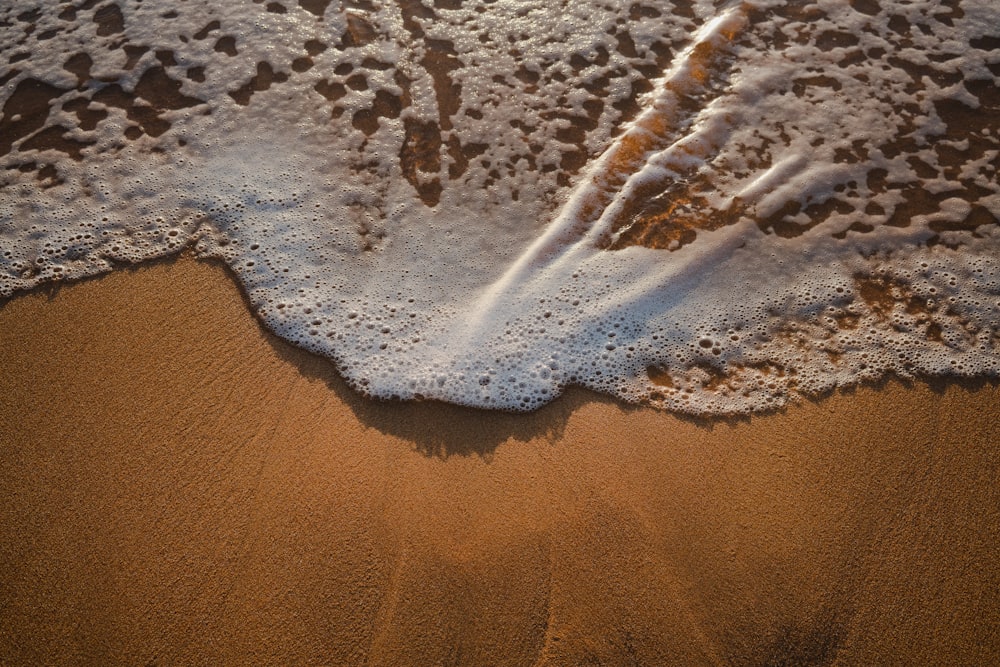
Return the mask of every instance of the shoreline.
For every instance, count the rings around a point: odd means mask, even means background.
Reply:
[[[220,281],[230,284],[237,292],[247,314],[257,326],[259,335],[266,339],[280,357],[299,367],[301,373],[321,379],[343,400],[359,411],[369,411],[375,406],[405,410],[409,406],[413,409],[435,411],[467,412],[470,420],[479,416],[510,417],[514,423],[518,417],[534,415],[551,408],[553,404],[569,400],[575,404],[589,401],[608,402],[629,410],[649,410],[709,429],[719,424],[733,425],[782,414],[805,404],[820,403],[837,396],[848,396],[860,391],[880,391],[896,385],[907,391],[921,386],[941,395],[953,387],[970,393],[991,388],[1000,390],[1000,376],[978,375],[934,375],[916,374],[907,378],[889,372],[875,380],[863,380],[857,383],[833,388],[816,394],[791,393],[786,403],[768,409],[746,412],[704,414],[666,409],[643,403],[631,403],[601,392],[577,385],[569,385],[555,398],[538,408],[525,411],[484,408],[432,399],[384,399],[366,395],[351,387],[338,370],[331,359],[291,343],[272,331],[253,312],[253,307],[237,275],[223,260],[209,257],[198,257],[187,249],[177,253],[130,264],[124,264],[104,273],[85,276],[77,279],[47,282],[0,300],[0,317],[9,304],[25,299],[55,300],[63,290],[84,284],[104,281],[113,276],[139,274],[151,270],[168,270],[180,263],[184,272],[193,265],[198,266],[196,281],[203,284]],[[211,279],[205,271],[219,274]]]
[[[1000,489],[1000,387],[996,380],[883,381],[789,404],[776,412],[726,418],[684,417],[574,389],[533,413],[499,413],[438,403],[375,402],[351,391],[328,361],[278,339],[255,320],[231,274],[217,264],[181,256],[13,297],[0,307],[1,383],[0,526],[7,537],[0,549],[0,656],[14,664],[82,661],[162,663],[253,662],[579,664],[593,658],[615,665],[631,656],[645,664],[809,662],[856,664],[892,661],[984,663],[1000,659]]]

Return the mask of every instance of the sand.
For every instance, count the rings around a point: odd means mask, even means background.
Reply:
[[[180,258],[16,298],[0,309],[0,664],[363,664],[384,665],[987,664],[1000,662],[1000,388],[994,383],[889,383],[792,405],[779,413],[740,420],[693,421],[575,390],[531,416],[495,414],[436,404],[375,403],[352,394],[328,363],[270,336],[254,321],[230,276],[218,265]]]

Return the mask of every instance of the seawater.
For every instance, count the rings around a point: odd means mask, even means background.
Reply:
[[[85,0],[73,3],[8,3],[0,12],[0,297],[184,251],[224,260],[237,275],[259,319],[279,336],[331,359],[351,385],[372,397],[441,400],[493,409],[532,410],[573,384],[683,412],[720,415],[772,408],[794,398],[889,375],[997,376],[1000,367],[1000,191],[996,172],[1000,147],[1000,6],[992,0],[760,2],[666,1],[623,3],[486,0],[294,0],[214,3]]]

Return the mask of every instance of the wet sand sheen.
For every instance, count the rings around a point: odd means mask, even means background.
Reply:
[[[732,422],[694,422],[575,391],[532,415],[503,415],[434,404],[377,404],[352,395],[324,362],[265,333],[250,315],[237,288],[217,266],[182,258],[17,298],[0,307],[0,531],[0,656],[5,664],[73,663],[126,664],[612,664],[756,664],[991,663],[1000,658],[1000,484],[1000,390],[994,383],[975,387],[888,384],[789,407],[785,412]]]

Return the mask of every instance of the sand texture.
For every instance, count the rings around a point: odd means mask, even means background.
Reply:
[[[290,346],[260,329],[231,280],[218,265],[182,258],[17,298],[0,307],[0,659],[3,665],[335,664],[350,665],[996,664],[1000,657],[1000,391],[996,384],[917,383],[846,392],[746,420],[698,422],[576,391],[532,415],[492,414],[436,404],[379,404],[354,396],[325,361]]]

